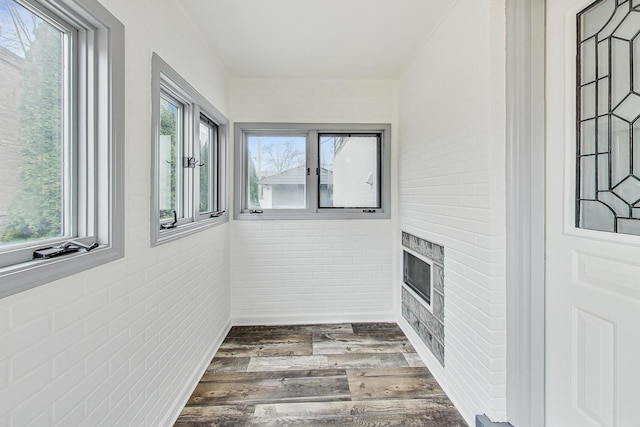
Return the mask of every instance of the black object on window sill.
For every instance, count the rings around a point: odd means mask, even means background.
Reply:
[[[91,245],[86,245],[79,242],[73,241],[68,241],[58,246],[50,247],[38,249],[33,252],[33,259],[45,259],[52,258],[63,255],[77,252],[83,249],[88,252],[98,247],[100,245],[96,242]]]
[[[173,222],[169,223],[161,224],[160,226],[161,230],[163,230],[172,229],[177,227],[177,221],[178,223],[177,217],[177,213],[174,209],[173,214],[174,218]]]

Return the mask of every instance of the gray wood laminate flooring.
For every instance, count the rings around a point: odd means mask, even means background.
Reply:
[[[218,426],[222,427],[269,426],[337,427],[344,426],[383,427],[387,426],[454,427],[467,425],[423,363],[399,327],[394,323],[350,323],[346,324],[261,326],[233,327],[216,354],[176,422],[175,426]]]

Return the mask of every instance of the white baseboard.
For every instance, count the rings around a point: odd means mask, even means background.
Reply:
[[[475,425],[475,413],[467,413],[463,404],[459,401],[458,396],[452,393],[447,374],[440,363],[431,352],[411,326],[402,316],[398,316],[394,319],[403,331],[418,354],[438,383],[458,410],[469,426]]]
[[[338,323],[369,322],[392,322],[396,321],[396,315],[391,311],[386,313],[371,313],[331,314],[304,314],[272,316],[268,315],[252,316],[244,316],[232,317],[232,325],[237,326],[260,325],[285,325],[308,324]]]
[[[199,366],[185,383],[183,388],[171,409],[165,416],[160,423],[160,425],[170,427],[174,425],[180,414],[210,363],[212,358],[218,350],[231,328],[231,323],[229,320],[212,343],[208,351],[204,354]]]

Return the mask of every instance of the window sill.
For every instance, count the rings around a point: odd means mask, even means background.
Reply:
[[[2,298],[43,285],[110,262],[124,257],[124,248],[116,248],[109,246],[103,246],[88,252],[83,251],[54,258],[48,259],[33,260],[0,269],[0,298]]]
[[[234,220],[379,220],[390,219],[390,212],[378,210],[376,213],[366,213],[354,211],[344,212],[329,212],[325,211],[315,212],[293,212],[289,213],[281,212],[267,212],[256,214],[246,212],[234,213]]]
[[[152,247],[180,239],[186,236],[194,234],[204,230],[218,226],[228,222],[228,214],[226,214],[221,216],[177,226],[176,228],[163,230],[158,230],[152,235],[151,242]]]

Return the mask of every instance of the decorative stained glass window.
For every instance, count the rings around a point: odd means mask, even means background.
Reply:
[[[598,0],[577,15],[577,127],[577,170],[576,227],[618,233],[640,235],[640,0]]]

